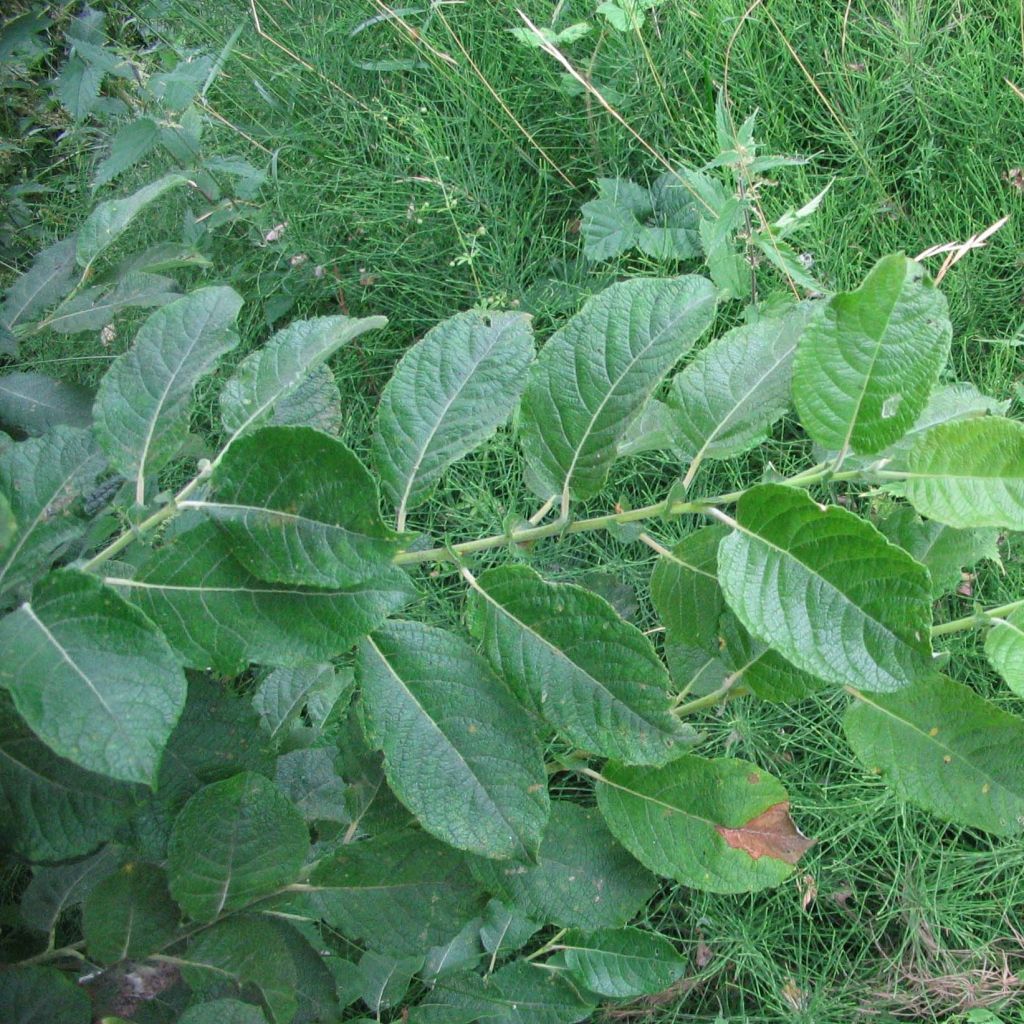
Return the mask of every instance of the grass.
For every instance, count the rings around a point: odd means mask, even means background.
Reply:
[[[438,321],[470,305],[529,309],[541,337],[618,271],[672,272],[637,260],[593,267],[579,260],[578,215],[599,175],[653,178],[659,163],[594,98],[565,96],[554,60],[513,40],[507,30],[520,24],[512,4],[438,3],[428,24],[413,14],[419,41],[393,17],[358,28],[382,9],[371,0],[263,0],[257,3],[172,0],[150,14],[124,7],[121,22],[179,45],[217,49],[241,21],[247,27],[209,97],[218,144],[273,168],[263,207],[224,241],[233,283],[247,296],[246,344],[256,344],[280,318],[318,313],[387,314],[391,326],[340,355],[334,366],[345,395],[345,437],[364,448],[379,391],[403,350]],[[1009,0],[781,0],[749,6],[736,0],[666,0],[641,33],[589,35],[567,51],[570,61],[606,92],[631,129],[666,159],[702,163],[715,152],[714,101],[725,80],[737,117],[758,110],[758,136],[767,151],[815,156],[811,163],[784,172],[762,198],[770,215],[801,204],[832,182],[820,213],[798,242],[834,288],[854,286],[879,256],[968,237],[1008,213],[1015,215],[985,249],[968,255],[944,280],[957,335],[949,375],[1014,401],[1023,374],[1019,350],[979,342],[1012,335],[1023,317],[1021,193],[1006,177],[1021,161],[1022,102],[1009,85],[1024,58],[1024,12]],[[1023,856],[1019,843],[957,830],[899,803],[854,760],[839,731],[839,701],[824,697],[792,707],[738,701],[702,718],[706,753],[740,755],[770,768],[788,788],[797,820],[818,842],[801,867],[797,884],[749,897],[718,897],[667,887],[648,911],[651,924],[676,936],[695,961],[692,976],[665,998],[614,1011],[614,1019],[830,1024],[860,1019],[953,1020],[972,1006],[1007,1006],[1005,1021],[1021,1020],[1022,985],[1001,972],[1021,972]],[[512,435],[505,435],[449,472],[436,500],[410,517],[412,526],[457,540],[501,531],[506,520],[535,512],[519,480]],[[652,561],[637,545],[588,534],[521,554],[553,579],[580,580],[595,562],[636,594],[640,626],[655,624],[645,591]],[[76,221],[87,207],[87,158],[59,148],[25,155],[38,179],[58,191],[34,198],[48,231]],[[694,486],[700,494],[729,490],[763,471],[766,458],[783,471],[806,460],[806,449],[782,428],[766,453],[703,469]],[[660,499],[675,478],[675,466],[659,456],[644,456],[642,475],[621,470],[608,491],[637,505]],[[79,338],[60,351],[30,352],[28,364],[88,381],[106,364]],[[976,581],[976,599],[995,604],[1022,592],[1020,541],[1006,543],[1005,572],[988,566]],[[1010,705],[972,641],[950,640],[956,677]],[[456,575],[441,573],[425,602],[428,617],[455,624],[464,591]],[[550,22],[551,2],[524,0],[521,7],[538,25]],[[586,16],[591,4],[568,0],[560,25]],[[693,523],[659,526],[665,544]],[[264,244],[266,230],[287,223],[281,243]],[[953,598],[950,617],[969,611],[969,600]],[[289,258],[301,253],[309,263],[292,270]]]

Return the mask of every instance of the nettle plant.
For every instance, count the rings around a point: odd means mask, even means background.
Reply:
[[[599,1005],[665,990],[687,970],[670,938],[632,925],[663,881],[721,893],[748,893],[786,881],[809,846],[781,783],[757,763],[702,754],[699,713],[736,698],[794,702],[824,689],[849,698],[842,726],[856,755],[901,798],[961,825],[1013,836],[1024,824],[1024,722],[948,676],[933,642],[959,630],[982,629],[991,663],[1024,696],[1024,600],[934,624],[934,605],[978,559],[996,558],[999,531],[1024,529],[1024,425],[967,383],[939,383],[953,336],[944,298],[915,260],[885,256],[855,291],[767,308],[697,348],[716,323],[720,289],[700,275],[622,280],[593,297],[536,351],[529,317],[518,312],[464,311],[434,328],[405,354],[383,392],[364,460],[335,435],[321,399],[330,355],[386,321],[333,316],[292,323],[243,360],[220,389],[221,445],[173,495],[160,483],[187,438],[193,387],[235,346],[240,297],[228,287],[202,287],[154,311],[101,382],[88,428],[59,425],[0,454],[2,643],[0,773],[8,854],[32,869],[6,949],[18,963],[0,978],[6,1021],[88,1022],[92,1014],[198,1023],[335,1021],[344,1013],[430,1024],[580,1022]],[[540,510],[490,537],[427,536],[416,523],[443,474],[513,420],[524,481]],[[569,536],[600,530],[635,543],[638,562],[658,552],[649,593],[665,632],[646,635],[590,589],[544,577],[544,553]],[[700,468],[755,450],[793,408],[816,463],[726,494],[699,494]],[[662,500],[642,508],[618,508],[607,487],[613,463],[646,446],[677,452],[679,478]],[[436,577],[461,584],[463,629],[426,624]],[[674,547],[655,539],[667,519],[693,524]],[[654,437],[642,435],[659,387]],[[841,483],[846,504],[821,503]]]

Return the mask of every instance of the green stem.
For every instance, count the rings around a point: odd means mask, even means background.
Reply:
[[[726,678],[725,682],[717,689],[703,696],[682,704],[673,709],[673,714],[677,717],[684,717],[700,710],[714,706],[732,697],[742,696],[749,692],[745,687],[736,687],[741,677],[738,672]]]
[[[139,537],[177,514],[179,510],[179,504],[187,499],[210,474],[210,467],[206,466],[165,505],[130,530],[124,533],[79,567],[83,571],[91,571],[117,554]]]
[[[569,929],[562,929],[554,935],[551,939],[528,956],[524,957],[524,961],[528,962],[556,948],[559,941],[566,933]]]
[[[678,501],[668,498],[662,501],[635,509],[568,522],[560,518],[551,523],[442,547],[399,553],[394,560],[395,564],[406,565],[427,562],[458,561],[462,556],[510,544],[523,544],[558,535],[591,532],[615,525],[643,521],[657,517],[707,513],[711,509],[720,505],[734,504],[746,493],[745,489],[691,501]],[[821,464],[780,483],[791,486],[808,487],[820,482],[854,480],[865,475],[860,469],[834,475],[826,464]]]
[[[54,960],[69,957],[84,961],[84,955],[79,949],[86,944],[83,940],[71,945],[55,949],[51,947],[38,954],[18,962],[14,966],[19,967],[48,962]]]
[[[931,633],[932,637],[947,635],[988,624],[994,619],[1004,617],[1019,609],[1024,608],[1024,599],[1020,599],[1013,602],[981,611],[955,620],[932,627]]]

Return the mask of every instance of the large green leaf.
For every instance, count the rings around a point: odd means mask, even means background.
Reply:
[[[661,379],[709,327],[715,313],[715,289],[705,278],[685,276],[671,279],[639,279],[616,283],[586,303],[580,312],[550,338],[532,368],[523,400],[523,446],[534,480],[531,486],[545,498],[565,492],[583,498],[596,494],[604,484],[621,439]]]
[[[894,543],[906,550],[919,562],[928,568],[932,582],[932,597],[936,599],[955,590],[960,583],[962,570],[973,566],[983,558],[999,562],[998,531],[993,529],[960,530],[935,522],[918,520],[912,509],[901,505],[878,523],[879,530]]]
[[[895,694],[853,693],[857,701],[848,709],[843,724],[849,742],[864,765],[880,776],[900,797],[950,821],[1002,835],[1019,835],[1024,825],[1024,765],[1018,753],[1024,749],[1024,720],[990,704],[968,687],[939,675]]]
[[[488,890],[534,919],[564,927],[596,928],[624,926],[651,896],[657,881],[617,844],[596,811],[565,801],[553,801],[551,807],[551,817],[541,845],[536,866],[508,866],[495,861],[473,858],[471,864],[473,873]]]
[[[243,301],[235,291],[226,287],[206,287],[195,291],[155,311],[138,331],[132,348],[115,360],[99,386],[94,412],[98,440],[118,470],[136,482],[136,495],[141,504],[144,477],[160,468],[176,455],[187,438],[192,394],[197,381],[213,368],[219,358],[237,345],[239,338],[233,327]]]
[[[0,621],[0,646],[6,653],[0,668],[0,685],[10,690],[16,708],[35,733],[56,753],[91,771],[127,781],[153,783],[160,755],[185,703],[186,683],[179,661],[155,626],[138,610],[93,577],[68,570],[49,575],[34,588],[32,598]]]
[[[89,955],[102,963],[112,963],[131,956],[144,957],[162,948],[177,932],[180,913],[169,893],[166,874],[162,869],[150,864],[130,862],[95,886],[86,898],[82,918],[82,927]]]
[[[808,324],[799,343],[793,369],[794,398],[802,424],[814,440],[829,449],[871,454],[893,444],[909,429],[925,407],[931,391],[948,356],[952,333],[945,297],[925,278],[922,266],[900,254],[880,259],[856,291],[835,295],[820,314]]]
[[[930,638],[931,620],[931,582],[926,569],[888,541],[870,524],[841,507],[822,508],[803,491],[768,483],[749,490],[738,503],[736,529],[719,545],[719,579],[727,602],[745,627],[799,668],[826,681],[877,691],[895,690],[932,674]]]
[[[907,498],[923,516],[956,528],[982,527],[1003,527],[1024,531],[1024,423],[999,417],[983,417],[939,425],[922,434],[906,459],[907,478],[900,485]]]
[[[245,358],[220,393],[221,418],[225,429],[235,436],[266,421],[280,404],[284,403],[302,387],[308,376],[338,350],[366,331],[386,326],[387,319],[379,316],[357,319],[344,316],[330,316],[292,322],[274,335],[263,347]]]
[[[128,268],[103,284],[84,289],[64,303],[40,324],[55,332],[65,334],[99,331],[114,321],[117,314],[126,309],[159,307],[180,298],[181,292],[174,280],[166,276],[136,271]]]
[[[224,911],[238,908],[295,880],[309,850],[308,830],[302,815],[265,776],[245,771],[223,781],[210,784],[190,798],[175,821],[170,840],[168,866],[171,893],[184,910],[196,921],[211,921]]]
[[[82,770],[68,761],[56,757],[25,725],[15,712],[7,694],[0,690],[0,810],[5,827],[0,845],[33,862],[61,861],[87,854],[112,835],[130,812],[133,795],[131,788]]]
[[[251,985],[257,989],[274,1024],[290,1024],[298,1010],[297,972],[286,941],[270,921],[256,916],[235,916],[219,922],[201,933],[183,954],[182,977],[199,994],[212,990],[221,993],[226,979],[240,988]]]
[[[504,967],[485,978],[478,974],[468,972],[450,975],[438,980],[429,996],[410,1011],[409,1024],[466,1024],[473,1021],[484,1021],[488,1024],[574,1024],[589,1018],[594,1009],[593,1002],[562,977],[561,972],[544,970],[523,960]]]
[[[384,750],[386,775],[393,791],[413,812],[425,828],[449,845],[488,857],[532,860],[536,855],[548,816],[547,780],[541,748],[532,731],[530,718],[479,654],[450,632],[413,622],[390,622],[360,644],[357,666],[369,743]]]
[[[108,247],[121,236],[131,223],[142,211],[170,189],[187,183],[188,179],[183,174],[171,173],[143,187],[128,197],[104,201],[96,206],[79,229],[77,236],[76,259],[80,267],[88,267]]]
[[[185,503],[209,516],[230,540],[232,555],[254,575],[268,581],[320,587],[350,587],[387,573],[403,539],[381,521],[375,482],[354,453],[338,440],[311,428],[275,426],[261,429],[231,445],[213,475],[211,497]]]
[[[140,117],[123,125],[111,139],[110,152],[97,168],[93,183],[96,188],[111,181],[124,171],[134,166],[156,145],[159,135],[159,127],[150,117]]]
[[[704,348],[685,369],[674,378],[667,402],[673,413],[673,442],[693,464],[707,458],[725,459],[744,451],[763,439],[769,427],[785,413],[790,403],[793,358],[801,335],[816,306],[807,301],[779,319],[767,317],[753,324],[733,329]]]
[[[497,899],[490,899],[484,909],[479,929],[480,939],[486,951],[496,957],[520,949],[543,925],[529,918],[515,906],[507,905]]]
[[[558,943],[565,952],[565,964],[575,980],[590,991],[609,998],[631,998],[663,991],[676,982],[685,972],[687,964],[665,937],[635,928],[600,929],[589,933],[571,929]]]
[[[655,872],[701,890],[725,893],[749,892],[778,884],[791,874],[799,857],[812,843],[799,833],[788,814],[788,797],[780,782],[749,762],[730,758],[710,759],[689,755],[656,770],[624,766],[611,762],[605,765],[597,792],[598,805],[613,834],[642,863]]]
[[[81,904],[98,883],[116,871],[121,865],[125,856],[124,848],[108,843],[91,856],[66,863],[33,867],[31,881],[22,894],[19,908],[21,920],[30,927],[47,935],[53,930],[64,912]]]
[[[26,967],[8,968],[0,981],[0,1018],[8,1024],[88,1024],[92,1019],[92,1005],[86,990],[65,973],[53,967],[32,965]]]
[[[130,578],[109,578],[108,582],[130,594],[165,633],[172,646],[192,668],[212,667],[226,675],[235,675],[250,662],[293,666],[333,657],[345,651],[416,594],[405,572],[390,566],[374,580],[345,588],[319,589],[261,581],[249,573],[232,555],[229,541],[210,523],[180,534]]]
[[[327,364],[321,364],[310,372],[296,390],[275,404],[270,420],[271,424],[286,426],[310,426],[336,437],[340,432],[342,424],[342,398],[333,372]]]
[[[1002,618],[994,619],[985,639],[985,652],[990,662],[1005,680],[1012,691],[1018,695],[1024,697],[1024,612],[1020,609]]]
[[[587,589],[567,584],[548,584],[526,566],[508,566],[486,571],[475,583],[470,598],[470,630],[480,639],[495,669],[511,684],[519,699],[531,705],[572,742],[594,752],[633,763],[662,763],[677,755],[686,734],[669,711],[669,677],[649,640],[635,627],[621,619],[608,603]]]
[[[46,435],[12,445],[0,455],[0,490],[7,498],[19,529],[13,541],[0,555],[0,591],[33,581],[55,561],[69,543],[84,533],[86,525],[80,514],[80,500],[92,487],[105,465],[105,458],[97,449],[91,433],[59,426]]]
[[[29,270],[17,278],[5,294],[3,305],[0,309],[0,323],[9,330],[20,323],[32,320],[35,316],[65,297],[72,289],[78,278],[75,262],[76,239],[72,236],[47,247],[36,256]]]
[[[38,436],[61,424],[71,427],[85,428],[91,425],[93,394],[88,388],[55,380],[37,372],[11,372],[0,377],[0,424],[7,428]]]
[[[435,327],[405,354],[380,397],[372,453],[383,487],[396,506],[402,523],[405,511],[425,501],[446,468],[490,437],[512,412],[526,383],[526,371],[535,354],[529,318],[521,313],[498,313],[473,310],[457,314]]]
[[[426,948],[448,941],[479,913],[483,896],[468,877],[464,856],[419,831],[406,830],[344,846],[336,855],[319,863],[308,880],[315,891],[297,901],[352,940],[360,940],[374,950],[399,956],[422,954]]]

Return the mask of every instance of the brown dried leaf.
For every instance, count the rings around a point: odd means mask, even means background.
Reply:
[[[716,830],[732,848],[744,850],[755,860],[763,856],[769,856],[789,864],[796,864],[801,856],[816,842],[806,837],[798,830],[789,813],[789,801],[784,801],[774,805],[737,828],[727,828],[716,824]]]

